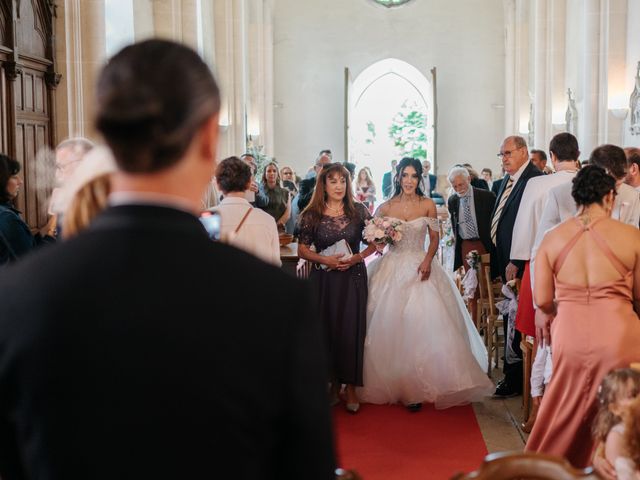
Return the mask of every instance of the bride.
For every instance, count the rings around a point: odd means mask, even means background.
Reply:
[[[423,165],[416,159],[405,158],[398,164],[394,196],[378,208],[376,215],[402,220],[402,239],[390,247],[388,253],[372,262],[368,268],[369,286],[369,299],[367,309],[367,330],[364,355],[364,386],[358,392],[364,402],[379,404],[402,402],[412,410],[418,410],[423,402],[434,403],[436,408],[444,408],[480,400],[484,396],[492,393],[494,386],[485,373],[488,361],[486,349],[451,278],[434,258],[438,247],[438,233],[435,204],[431,199],[425,198],[420,186]],[[429,245],[425,256],[424,249],[427,232],[429,233]]]

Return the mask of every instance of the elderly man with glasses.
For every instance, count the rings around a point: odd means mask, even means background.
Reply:
[[[497,195],[496,205],[492,214],[490,233],[493,246],[491,257],[493,277],[500,277],[504,281],[508,281],[522,277],[524,265],[523,260],[515,260],[510,257],[515,222],[525,188],[529,180],[543,174],[530,162],[526,141],[521,136],[510,136],[503,141],[498,156],[502,160],[505,176]],[[520,347],[521,334],[514,329],[515,318],[510,320],[508,325],[504,366],[504,379],[498,383],[495,396],[504,398],[519,395],[522,391],[522,353]]]

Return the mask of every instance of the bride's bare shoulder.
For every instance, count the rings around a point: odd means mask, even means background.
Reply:
[[[391,200],[387,200],[379,206],[375,212],[374,216],[387,216],[389,212],[390,208],[390,204]]]

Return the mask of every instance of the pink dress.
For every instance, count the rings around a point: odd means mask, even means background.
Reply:
[[[628,367],[630,363],[640,361],[640,321],[633,308],[632,297],[633,273],[619,260],[593,226],[598,219],[585,228],[576,220],[581,228],[563,249],[554,265],[556,298],[558,305],[557,315],[551,326],[552,348],[554,363],[553,377],[543,398],[536,422],[525,449],[564,457],[576,467],[582,468],[591,464],[594,443],[591,432],[592,423],[597,411],[597,390],[604,376],[613,369]],[[592,255],[605,255],[620,274],[620,278],[594,286],[586,287],[562,282],[557,279],[557,275],[572,248],[583,234],[589,234],[598,247]]]

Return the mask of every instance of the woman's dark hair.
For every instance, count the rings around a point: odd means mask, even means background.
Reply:
[[[4,204],[9,202],[13,199],[9,194],[7,188],[8,182],[11,177],[19,173],[21,167],[19,162],[3,154],[0,154],[0,203]]]
[[[578,206],[584,206],[596,203],[602,205],[603,198],[610,192],[615,191],[616,183],[615,179],[602,168],[594,165],[587,165],[580,169],[572,181],[573,184],[571,193],[573,198]]]
[[[237,157],[233,156],[225,159],[220,162],[216,170],[216,180],[223,193],[244,192],[251,179],[251,169],[246,162]]]
[[[614,145],[608,144],[600,146],[593,150],[589,159],[589,164],[598,166],[604,169],[617,180],[619,180],[625,177],[627,168],[627,160],[623,149]]]
[[[305,217],[305,222],[309,223],[315,227],[317,226],[322,218],[327,199],[326,190],[326,184],[329,177],[335,176],[339,176],[345,179],[346,187],[345,195],[343,200],[344,212],[347,217],[351,219],[355,219],[358,213],[354,201],[350,175],[349,171],[340,163],[332,163],[324,166],[320,173],[317,176],[315,189],[310,202],[303,211],[301,215]]]
[[[414,158],[408,157],[404,157],[399,163],[396,168],[396,173],[393,180],[394,184],[394,193],[393,197],[400,195],[402,193],[401,182],[400,180],[406,167],[410,166],[415,169],[419,179],[418,185],[415,193],[420,196],[424,196],[423,187],[424,187],[422,174],[423,172],[423,168],[421,162]]]
[[[198,130],[213,115],[219,111],[220,103],[219,90],[209,68],[195,51],[183,45],[166,40],[152,39],[128,46],[112,57],[100,74],[97,86],[97,108],[96,125],[113,152],[118,165],[124,171],[134,173],[150,173],[160,171],[177,163],[187,150]]]
[[[559,161],[573,161],[577,160],[580,154],[577,139],[572,133],[564,132],[556,135],[551,140],[549,146],[549,151],[554,154]]]

